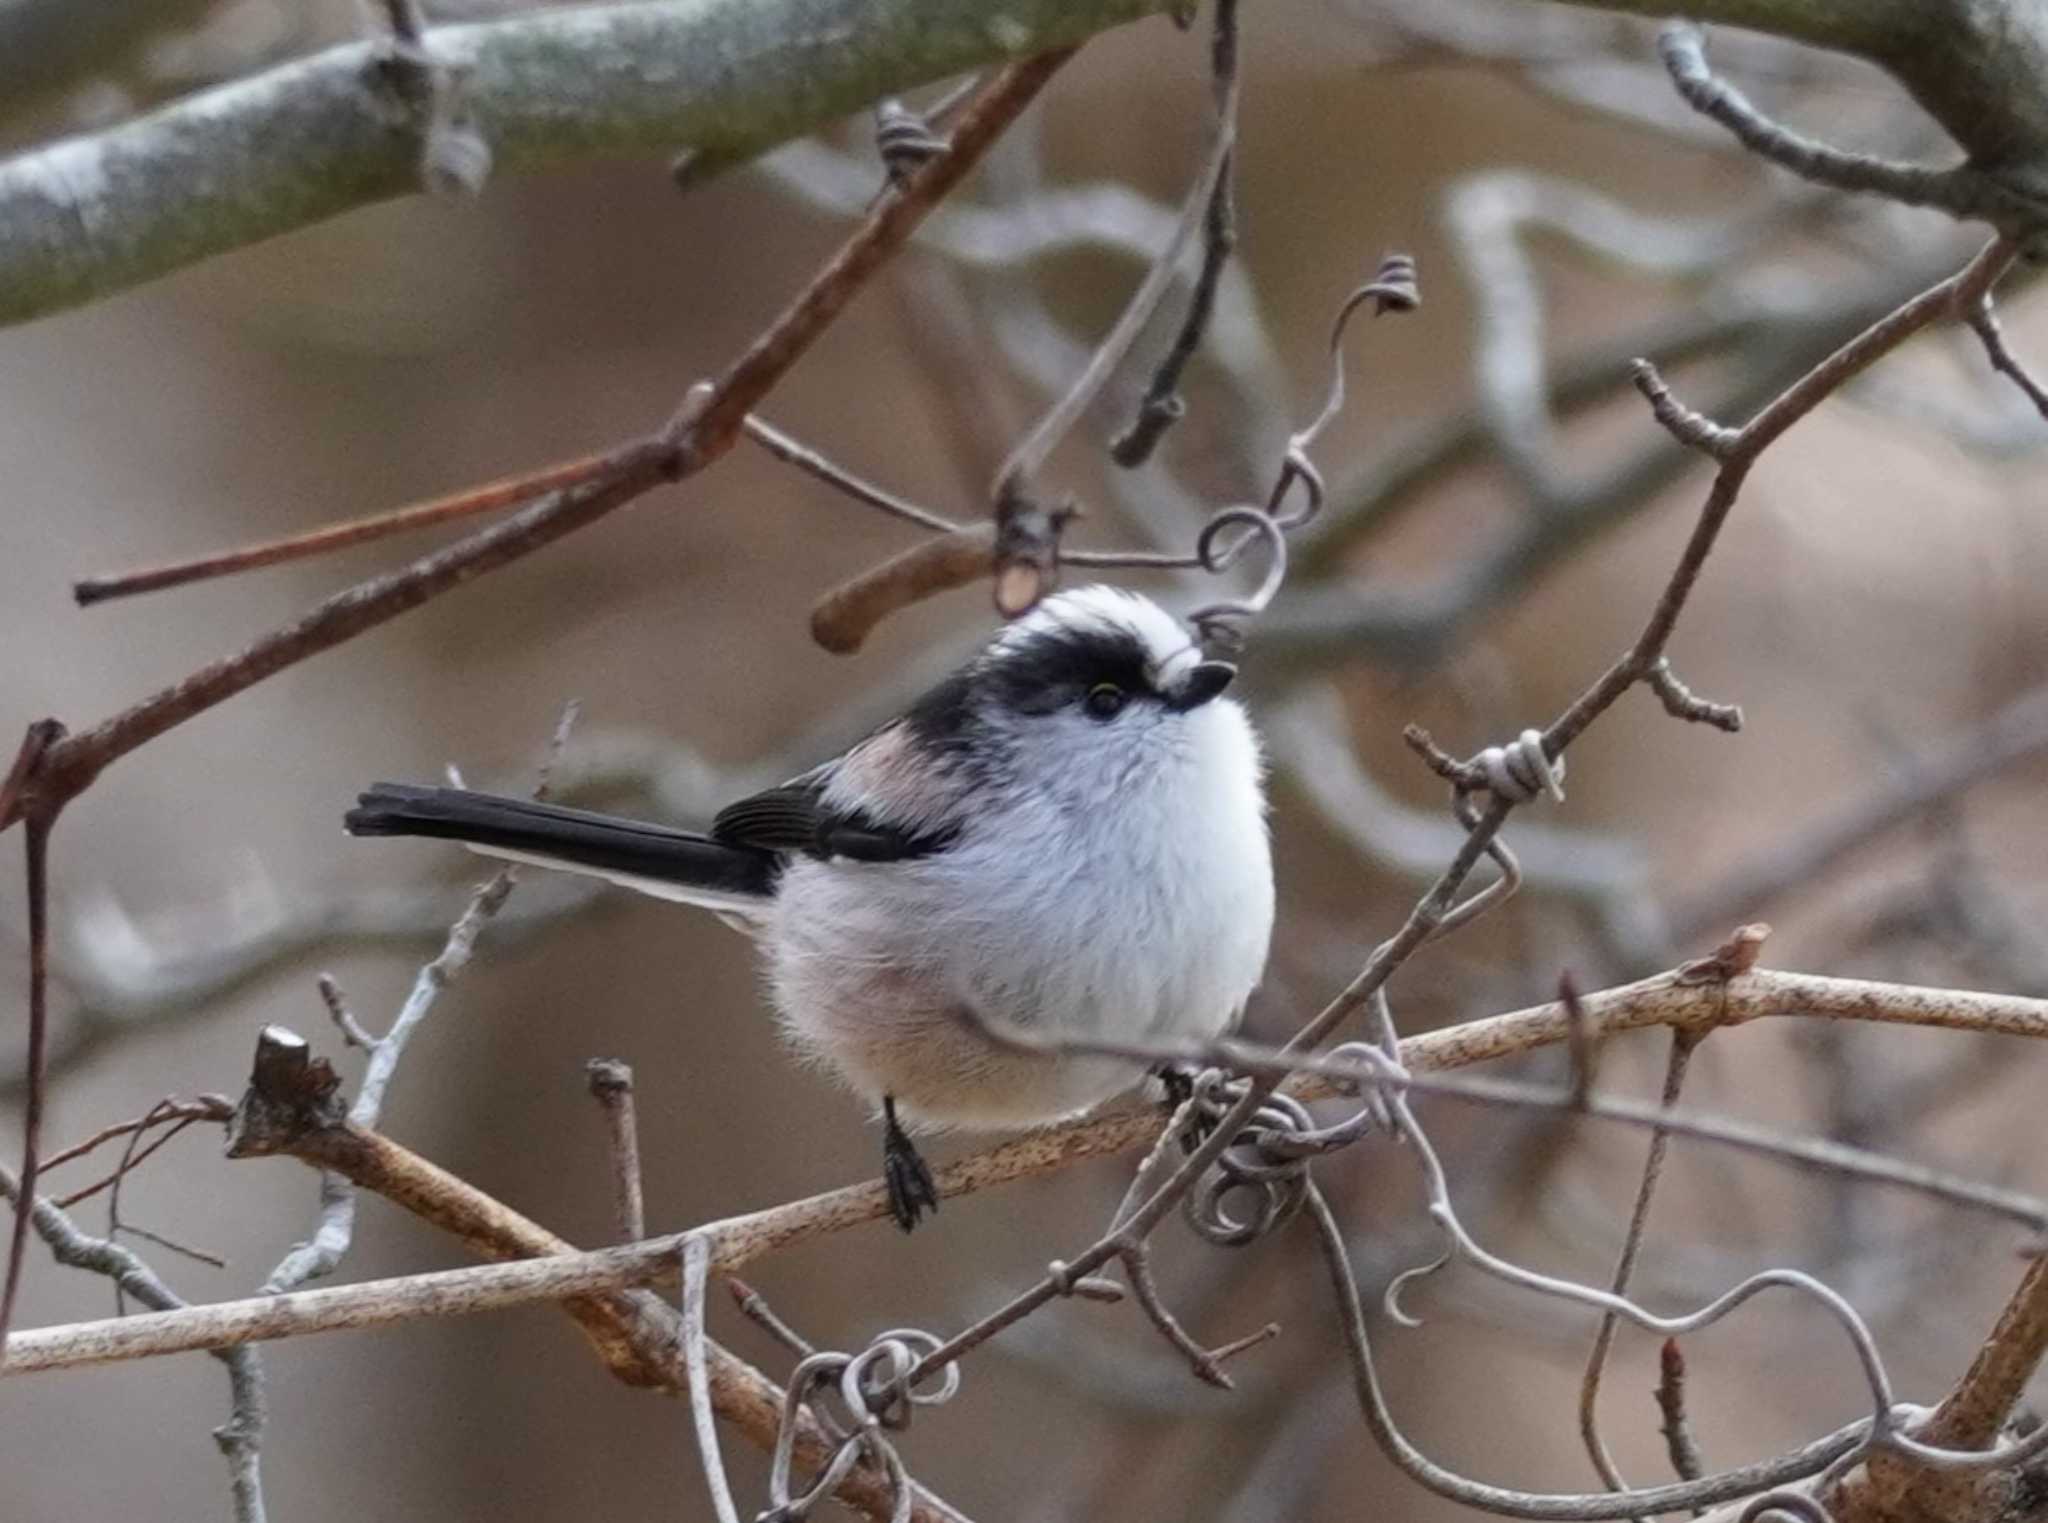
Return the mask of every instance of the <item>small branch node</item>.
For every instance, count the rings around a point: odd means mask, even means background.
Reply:
[[[1237,1339],[1218,1346],[1210,1351],[1211,1358],[1220,1364],[1279,1336],[1282,1330],[1281,1323],[1269,1322],[1258,1329]]]
[[[345,1119],[345,1108],[339,1096],[340,1079],[327,1060],[313,1056],[309,1042],[282,1026],[266,1026],[259,1036],[250,1081],[228,1125],[226,1156],[237,1159],[287,1151],[306,1135],[336,1127]]]
[[[999,614],[1009,620],[1027,613],[1050,593],[1057,581],[1060,540],[1064,528],[1081,510],[1071,498],[1048,510],[1025,490],[1018,479],[1012,477],[1000,488],[996,506],[992,552],[994,604]]]
[[[1637,389],[1649,403],[1655,420],[1682,444],[1718,460],[1725,460],[1740,442],[1740,431],[1728,428],[1685,406],[1674,397],[1653,362],[1639,357],[1632,365],[1633,378]]]
[[[1576,980],[1567,970],[1559,976],[1558,997],[1565,1010],[1567,1025],[1567,1043],[1571,1069],[1571,1082],[1568,1100],[1570,1108],[1583,1112],[1590,1107],[1598,1063],[1598,1041],[1580,995]]]
[[[1056,1259],[1049,1262],[1046,1274],[1056,1293],[1063,1297],[1075,1297],[1107,1304],[1118,1304],[1125,1299],[1125,1292],[1122,1286],[1104,1277],[1074,1274],[1064,1261]]]
[[[1706,1473],[1701,1453],[1691,1429],[1685,1399],[1686,1363],[1678,1339],[1666,1338],[1661,1347],[1659,1380],[1654,1392],[1656,1402],[1662,1416],[1661,1430],[1673,1470],[1682,1481],[1695,1481]]]
[[[1963,319],[1977,336],[1993,369],[2009,378],[2043,417],[2048,420],[2048,393],[2012,352],[2005,339],[2002,325],[1997,316],[1992,295],[1987,290],[1976,302],[1967,304]]]
[[[421,139],[420,167],[422,184],[431,193],[476,195],[488,180],[493,161],[492,151],[466,102],[464,72],[435,57],[427,38],[424,17],[417,0],[384,0],[379,9],[388,33],[373,60],[373,78],[392,95],[404,119],[417,125]]]
[[[1667,713],[1683,721],[1705,724],[1728,733],[1738,733],[1744,724],[1740,705],[1715,702],[1698,697],[1672,670],[1668,658],[1660,657],[1650,666],[1643,679],[1657,695]]]
[[[593,1058],[585,1064],[589,1090],[604,1112],[608,1132],[614,1191],[615,1221],[620,1242],[636,1242],[646,1236],[633,1071],[624,1061],[611,1058]]]
[[[1739,926],[1709,956],[1682,964],[1676,972],[1677,982],[1689,985],[1726,981],[1755,969],[1762,947],[1773,930],[1767,923],[1757,922]]]
[[[895,613],[947,591],[974,584],[992,573],[997,533],[995,525],[983,524],[936,535],[828,590],[813,606],[810,621],[811,637],[822,649],[841,655],[856,653],[879,624]]]
[[[1478,786],[1478,780],[1472,776],[1470,770],[1436,743],[1428,730],[1412,722],[1403,728],[1403,742],[1435,773],[1455,787],[1468,788]]]
[[[347,1046],[368,1052],[375,1047],[376,1042],[360,1024],[350,1009],[336,979],[330,973],[322,972],[316,977],[316,986],[330,1018]]]
[[[727,1285],[739,1311],[762,1328],[786,1350],[800,1359],[810,1358],[816,1350],[776,1314],[762,1295],[746,1281],[736,1276],[727,1276]]]

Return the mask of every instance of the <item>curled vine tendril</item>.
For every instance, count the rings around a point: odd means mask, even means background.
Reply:
[[[1263,507],[1239,504],[1223,508],[1209,518],[1197,539],[1195,564],[1214,575],[1231,569],[1256,539],[1265,542],[1269,556],[1265,577],[1250,595],[1206,605],[1188,616],[1207,646],[1233,651],[1242,646],[1241,623],[1265,612],[1284,584],[1287,572],[1286,536],[1315,520],[1328,497],[1325,482],[1308,451],[1344,406],[1347,390],[1342,344],[1353,316],[1370,303],[1375,313],[1414,311],[1421,304],[1415,262],[1407,253],[1393,252],[1383,257],[1373,279],[1347,293],[1333,320],[1329,337],[1330,381],[1322,406],[1310,422],[1288,438],[1276,480]],[[1298,486],[1300,501],[1292,510],[1281,511]],[[1224,542],[1220,535],[1232,528],[1244,531]]]
[[[819,1352],[800,1361],[787,1384],[769,1482],[770,1506],[758,1515],[756,1523],[797,1523],[821,1500],[831,1495],[864,1454],[888,1476],[894,1496],[892,1523],[906,1523],[911,1515],[912,1489],[899,1455],[883,1433],[906,1430],[917,1407],[942,1404],[956,1395],[962,1381],[958,1363],[948,1363],[932,1375],[936,1389],[919,1389],[909,1378],[921,1359],[941,1347],[941,1339],[921,1329],[900,1328],[881,1333],[860,1353]],[[794,1446],[800,1412],[805,1406],[837,1447],[825,1467],[802,1490],[793,1490]]]

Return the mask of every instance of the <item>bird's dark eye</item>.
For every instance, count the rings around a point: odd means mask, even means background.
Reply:
[[[1100,720],[1108,720],[1120,713],[1127,700],[1126,692],[1115,683],[1101,682],[1090,688],[1084,700],[1086,709],[1090,716]]]

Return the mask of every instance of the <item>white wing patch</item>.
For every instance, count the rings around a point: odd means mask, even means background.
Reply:
[[[693,905],[750,921],[764,921],[772,912],[772,900],[729,891],[700,888],[498,846],[463,843],[470,852],[489,857],[597,879],[662,900]]]

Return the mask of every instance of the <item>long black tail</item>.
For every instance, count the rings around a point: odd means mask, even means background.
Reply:
[[[772,894],[780,860],[770,852],[720,842],[707,836],[603,814],[465,790],[379,782],[360,796],[357,807],[345,815],[345,829],[357,836],[422,836],[455,840],[487,854],[598,876],[658,896],[726,910],[759,909]]]

